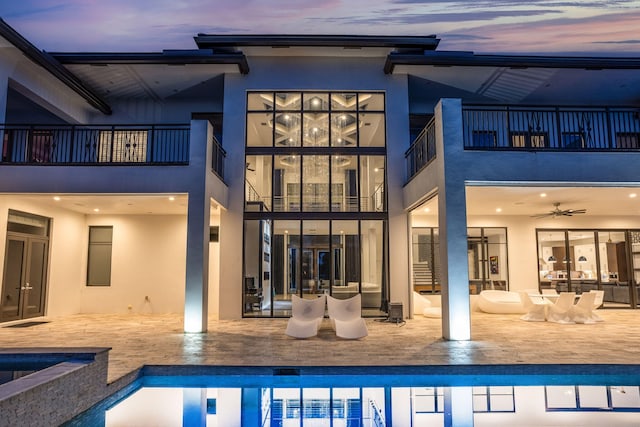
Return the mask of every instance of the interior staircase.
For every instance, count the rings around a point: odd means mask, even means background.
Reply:
[[[434,273],[427,262],[422,263],[413,263],[413,283],[415,292],[429,293],[438,292],[439,294],[440,288],[439,282],[437,275],[435,278],[435,287],[434,284]]]

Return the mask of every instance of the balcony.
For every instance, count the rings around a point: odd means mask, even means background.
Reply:
[[[566,151],[624,151],[640,149],[640,110],[615,108],[508,107],[462,106],[464,149],[485,150]]]
[[[640,150],[640,109],[624,108],[589,107],[584,108],[546,107],[464,105],[462,109],[462,137],[465,150],[540,152],[627,152]],[[433,119],[411,145],[405,154],[407,175],[407,182],[431,162],[436,156],[435,126]]]
[[[410,147],[405,153],[405,157],[407,174],[406,180],[408,181],[430,163],[436,156],[435,125],[435,119],[432,119],[413,142]]]
[[[189,163],[189,139],[190,129],[188,125],[157,126],[155,125],[115,126],[18,126],[2,125],[0,131],[3,137],[2,154],[2,164],[27,165],[66,165],[185,165]]]

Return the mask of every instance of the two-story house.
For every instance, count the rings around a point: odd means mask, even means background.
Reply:
[[[361,293],[363,316],[386,316],[390,303],[401,303],[407,316],[415,290],[442,306],[443,337],[455,340],[470,339],[474,297],[482,290],[569,289],[579,293],[591,289],[605,290],[605,307],[637,307],[640,276],[640,174],[637,167],[640,145],[640,58],[491,55],[438,51],[437,37],[378,36],[196,35],[194,49],[138,53],[43,53],[0,20],[0,255],[3,259],[0,321],[81,313],[184,313],[184,331],[205,332],[208,318],[288,317],[291,295],[308,296],[324,293],[343,298]]]

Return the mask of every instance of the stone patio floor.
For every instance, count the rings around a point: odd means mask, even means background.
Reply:
[[[579,324],[567,325],[521,321],[518,315],[500,315],[472,312],[472,341],[446,341],[441,338],[441,320],[419,316],[406,322],[404,326],[368,319],[369,336],[360,340],[344,340],[336,337],[326,318],[318,336],[310,339],[297,340],[284,335],[287,319],[210,320],[208,333],[186,334],[182,332],[182,317],[177,315],[75,315],[57,318],[47,318],[48,323],[22,328],[0,327],[0,346],[5,349],[23,347],[110,347],[108,381],[113,382],[145,365],[341,366],[360,365],[557,364],[640,364],[640,310],[598,310],[604,322],[586,325]]]

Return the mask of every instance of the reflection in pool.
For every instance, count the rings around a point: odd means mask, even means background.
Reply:
[[[209,377],[143,377],[132,393],[115,404],[103,405],[75,420],[71,425],[140,426],[217,426],[296,427],[467,426],[637,426],[640,422],[640,388],[637,376],[612,377],[616,385],[599,376],[547,376],[541,375],[519,376],[492,376],[488,381],[486,376],[415,376],[405,377],[376,375],[266,376],[217,376]]]

